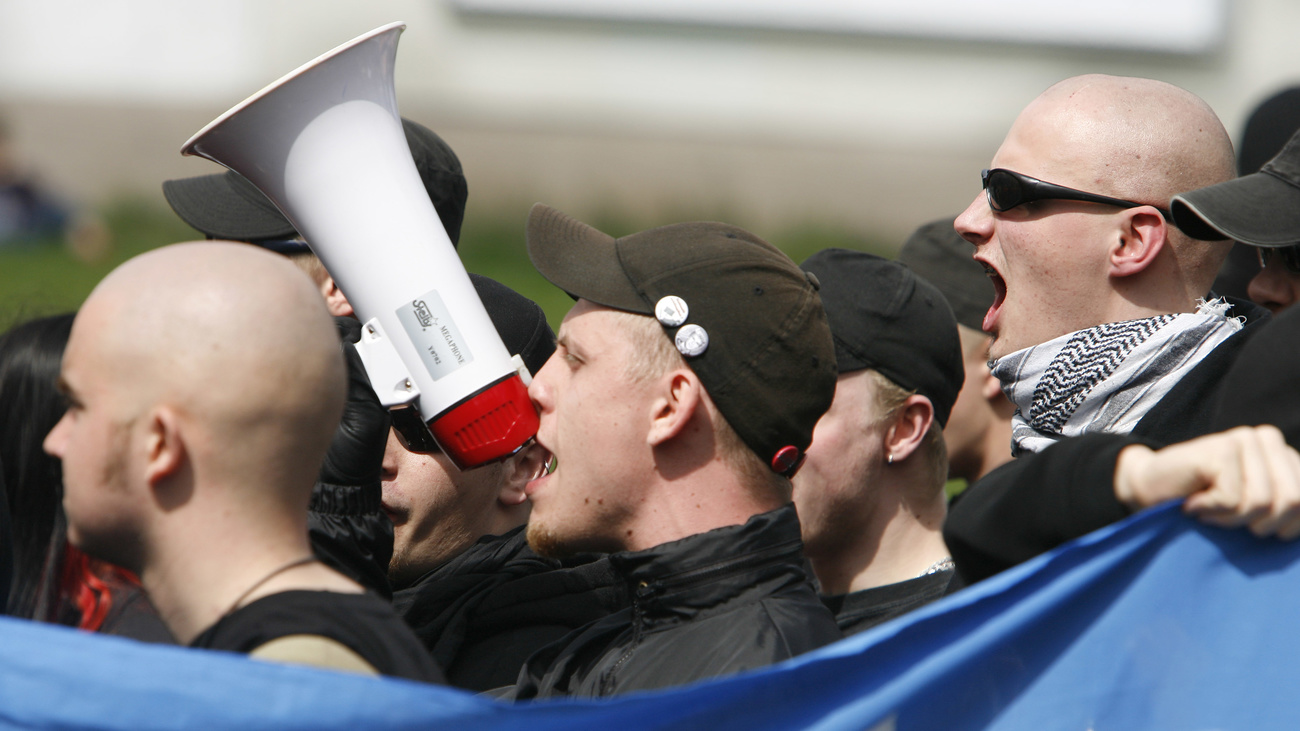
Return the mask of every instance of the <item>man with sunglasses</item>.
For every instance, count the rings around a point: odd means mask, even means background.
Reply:
[[[419,452],[406,448],[413,441],[399,434],[400,424],[395,424],[384,453],[381,475],[384,513],[393,521],[394,543],[388,577],[394,589],[393,605],[445,671],[449,685],[481,692],[513,684],[523,663],[535,651],[575,629],[625,607],[628,602],[607,559],[592,553],[562,561],[540,557],[529,548],[524,530],[532,506],[524,490],[528,482],[545,475],[550,454],[535,442],[502,461],[461,471],[441,451]],[[537,374],[555,350],[555,337],[541,308],[531,300],[484,276],[469,274],[482,302],[508,351],[519,355],[529,374]]]
[[[1159,446],[1191,439],[1209,432],[1211,411],[1223,375],[1266,312],[1245,302],[1204,301],[1230,243],[1196,241],[1174,227],[1164,203],[1179,192],[1231,180],[1235,163],[1228,135],[1211,109],[1191,93],[1159,81],[1093,75],[1068,79],[1048,89],[1019,115],[983,177],[984,190],[955,222],[955,229],[975,247],[974,259],[984,265],[997,292],[982,325],[993,337],[990,366],[1016,408],[1011,450],[1019,458],[976,483],[954,507],[943,532],[963,579],[975,581],[1155,502],[1118,494],[1114,477],[1122,452],[1137,443]],[[1238,519],[1254,508],[1241,502],[1223,509]],[[1179,484],[1183,496],[1209,485],[1190,480]]]
[[[1178,226],[1194,238],[1206,240],[1232,239],[1254,247],[1262,269],[1249,282],[1247,292],[1251,299],[1276,314],[1300,300],[1300,133],[1296,133],[1276,156],[1264,165],[1260,171],[1240,178],[1175,196],[1171,205]]]

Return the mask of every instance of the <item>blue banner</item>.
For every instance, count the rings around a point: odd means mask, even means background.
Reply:
[[[1300,726],[1300,695],[1292,695],[1300,656],[1300,546],[1200,525],[1170,506],[1139,515],[888,624],[772,668],[682,688],[595,701],[550,701],[512,706],[445,688],[254,662],[240,656],[147,645],[13,620],[0,620],[0,726],[21,728],[204,729],[580,729],[880,729],[1291,729]]]

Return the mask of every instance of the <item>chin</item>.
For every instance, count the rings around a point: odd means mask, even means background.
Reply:
[[[526,528],[526,536],[530,549],[545,558],[562,559],[585,553],[600,553],[621,550],[621,546],[610,546],[595,536],[561,532],[562,531],[531,519]]]
[[[576,553],[558,532],[530,520],[526,530],[526,537],[529,547],[539,555],[548,558],[559,559],[568,557]]]

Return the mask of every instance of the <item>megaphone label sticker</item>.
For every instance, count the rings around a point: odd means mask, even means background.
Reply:
[[[473,355],[437,291],[432,290],[404,304],[395,313],[420,355],[428,372],[435,381],[474,361]]]

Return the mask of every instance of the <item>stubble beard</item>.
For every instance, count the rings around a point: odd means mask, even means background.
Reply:
[[[569,557],[577,553],[567,541],[557,532],[551,528],[534,521],[530,520],[526,530],[526,538],[529,546],[535,553],[546,558],[560,559]]]

